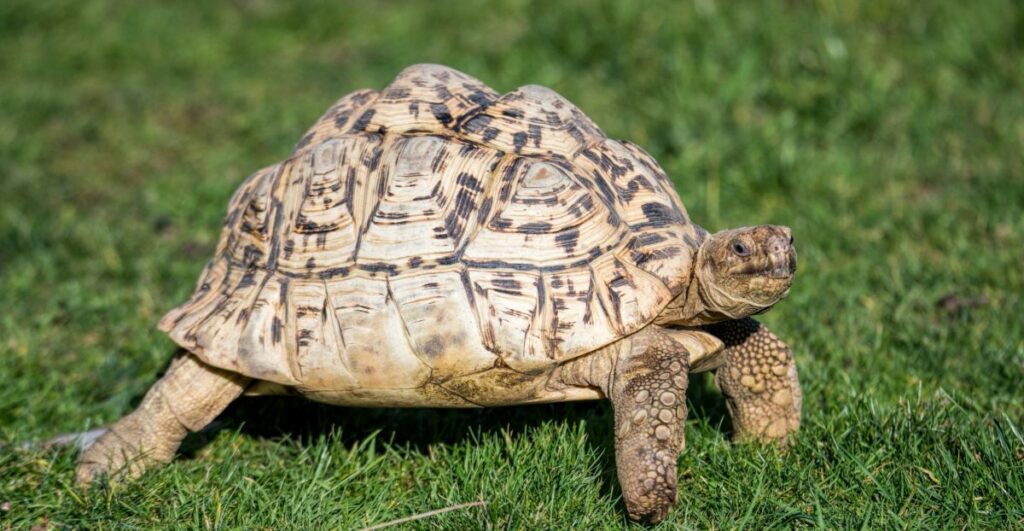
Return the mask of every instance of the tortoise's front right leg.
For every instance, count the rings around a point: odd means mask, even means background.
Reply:
[[[795,363],[790,348],[754,319],[747,318],[708,325],[705,329],[725,342],[725,365],[716,371],[715,380],[725,396],[732,421],[735,440],[741,441],[753,439],[767,441],[784,440],[799,428],[801,409],[801,391]]]
[[[76,469],[76,479],[79,484],[88,484],[102,475],[131,478],[138,477],[148,466],[170,462],[182,441],[189,431],[199,431],[207,425],[241,394],[248,379],[234,373],[217,369],[205,364],[190,354],[186,354],[173,361],[163,377],[152,386],[137,409],[116,423],[80,455]]]

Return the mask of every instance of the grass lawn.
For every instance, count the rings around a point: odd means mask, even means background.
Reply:
[[[102,426],[130,411],[175,350],[154,322],[188,296],[215,243],[228,197],[248,173],[283,158],[309,125],[337,98],[359,87],[381,88],[406,65],[434,61],[462,69],[504,92],[526,83],[546,84],[576,103],[612,137],[631,139],[649,150],[672,175],[693,219],[710,230],[763,222],[793,226],[801,261],[793,291],[763,321],[794,345],[805,393],[803,430],[791,451],[731,445],[722,398],[707,376],[693,379],[687,450],[679,459],[681,501],[665,528],[1024,528],[1024,8],[1012,1],[863,2],[799,1],[743,5],[705,0],[690,2],[314,2],[296,8],[261,0],[168,3],[10,0],[0,5],[0,443],[0,530],[38,525],[89,529],[166,527],[268,529],[356,528],[479,499],[488,503],[415,522],[411,528],[628,528],[615,475],[611,408],[605,402],[470,410],[369,410],[333,408],[287,399],[244,399],[222,416],[224,430],[191,440],[176,463],[132,484],[83,492],[73,486],[74,451],[20,447],[20,443]]]

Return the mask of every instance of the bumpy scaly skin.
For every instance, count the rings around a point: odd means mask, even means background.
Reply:
[[[81,454],[76,471],[76,479],[81,484],[87,484],[101,476],[136,478],[149,466],[170,462],[182,441],[189,431],[199,431],[212,421],[227,405],[241,394],[248,379],[236,374],[210,367],[191,355],[184,355],[174,360],[163,377],[150,388],[142,402],[136,410],[113,425],[111,429]]]
[[[684,425],[687,413],[685,395],[688,382],[688,357],[685,348],[655,327],[650,327],[633,336],[630,355],[620,357],[616,367],[609,395],[615,410],[616,434],[616,456],[619,479],[630,517],[634,519],[655,523],[663,519],[677,499],[677,455],[685,448]]]
[[[741,441],[754,439],[768,441],[784,439],[799,428],[802,397],[795,364],[790,348],[754,319],[747,318],[711,325],[705,328],[720,338],[726,345],[726,365],[717,371],[715,377],[716,382],[726,397],[733,424],[735,440]]]

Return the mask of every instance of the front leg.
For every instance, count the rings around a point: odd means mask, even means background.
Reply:
[[[687,414],[685,394],[688,382],[689,357],[685,348],[655,326],[651,326],[630,337],[630,347],[619,355],[607,393],[613,404],[616,428],[616,461],[620,484],[630,518],[655,523],[661,521],[677,500],[677,456],[684,448],[684,426]]]
[[[799,428],[802,397],[795,364],[790,348],[754,319],[746,318],[707,326],[706,330],[720,338],[726,344],[725,365],[716,372],[715,381],[725,396],[732,420],[735,440],[740,441],[754,439],[769,441],[784,439]]]

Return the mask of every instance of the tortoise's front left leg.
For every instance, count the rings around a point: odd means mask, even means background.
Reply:
[[[783,440],[799,429],[802,397],[795,362],[790,348],[754,319],[746,318],[707,326],[706,330],[720,338],[726,345],[724,366],[716,371],[715,380],[725,396],[732,421],[735,440],[741,441],[753,439],[766,441]]]
[[[170,462],[182,441],[189,431],[199,431],[208,424],[242,393],[248,379],[236,374],[206,365],[191,354],[185,354],[172,362],[164,376],[151,387],[137,409],[116,423],[80,455],[76,469],[76,479],[79,484],[87,484],[103,475],[133,478],[139,476],[148,466]]]
[[[687,414],[686,389],[688,384],[689,358],[686,348],[657,327],[651,326],[630,337],[629,351],[620,353],[606,393],[613,403],[616,429],[616,461],[620,484],[630,517],[652,523],[660,522],[677,502],[677,457],[685,445],[684,427]]]

